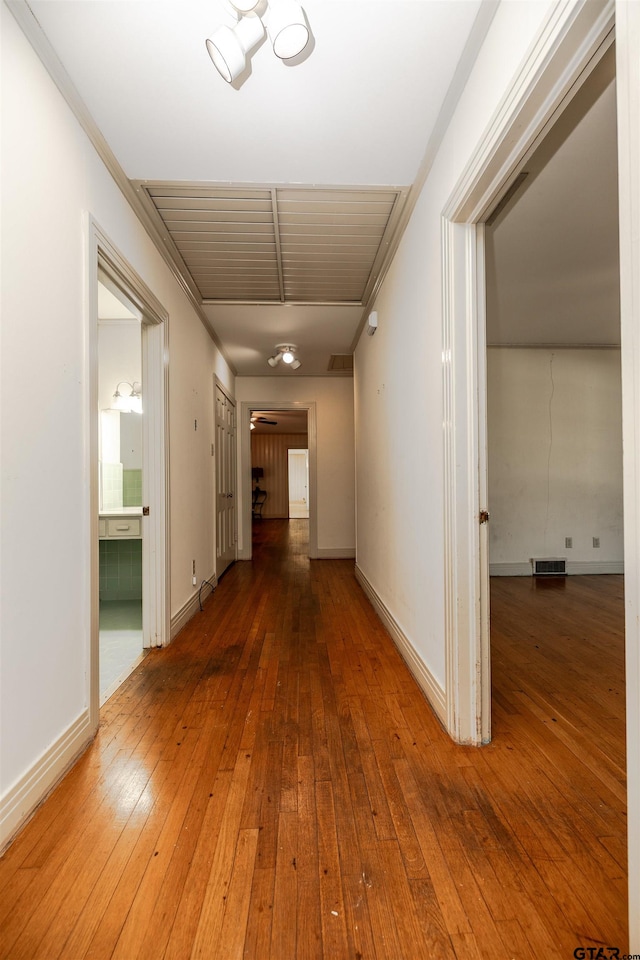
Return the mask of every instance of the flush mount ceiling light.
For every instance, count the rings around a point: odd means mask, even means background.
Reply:
[[[281,361],[292,369],[298,369],[301,365],[301,361],[295,357],[297,346],[292,344],[280,344],[276,346],[276,353],[271,357],[267,361],[270,366],[275,368]]]
[[[122,381],[117,384],[113,397],[111,408],[123,412],[133,412],[141,414],[142,410],[141,383],[136,381],[132,383],[128,381]],[[121,394],[119,388],[124,385],[129,387],[129,393]]]
[[[275,55],[284,60],[290,60],[298,56],[306,47],[310,38],[310,32],[304,12],[297,0],[229,0],[228,9],[235,22],[230,17],[230,23],[219,26],[206,44],[210,56],[219,73],[229,83],[235,81],[246,68],[248,55],[264,37],[265,29],[264,21]]]

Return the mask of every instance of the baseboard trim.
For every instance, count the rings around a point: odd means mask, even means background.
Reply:
[[[489,568],[489,572],[490,576],[503,576],[507,577],[512,576],[532,576],[532,566],[530,561],[526,562],[518,562],[490,563]]]
[[[591,575],[624,574],[624,561],[567,561],[566,567],[567,575]],[[489,569],[490,576],[532,576],[532,569],[531,562],[491,563]]]
[[[411,642],[377,593],[356,562],[355,571],[356,578],[394,642],[414,678],[422,690],[425,696],[438,718],[445,728],[447,724],[447,707],[445,691],[416,652]]]
[[[318,548],[314,559],[355,559],[356,553],[355,548]]]
[[[200,587],[185,603],[171,619],[170,628],[170,639],[173,640],[176,636],[190,620],[200,610],[199,591]],[[210,587],[206,583],[203,591],[203,601],[206,600],[211,593]],[[213,572],[208,579],[217,586],[217,580]]]
[[[621,559],[620,561],[567,561],[567,571],[568,575],[577,575],[624,574],[624,563]]]
[[[94,732],[91,728],[89,710],[85,709],[67,729],[45,752],[40,758],[0,799],[0,854],[4,851],[46,798],[93,739]]]

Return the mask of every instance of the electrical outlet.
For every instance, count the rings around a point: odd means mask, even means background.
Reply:
[[[566,537],[565,540],[565,548],[567,549],[571,549],[573,545],[572,538],[573,537]]]
[[[598,537],[594,537],[592,538],[593,548],[599,548],[600,546],[600,538]]]
[[[195,586],[197,585],[197,580],[196,576],[193,576],[192,579],[192,585]]]

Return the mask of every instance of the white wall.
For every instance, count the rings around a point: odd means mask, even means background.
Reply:
[[[191,593],[190,562],[194,555],[204,575],[213,570],[211,446],[213,435],[213,371],[232,389],[233,378],[201,323],[6,7],[2,5],[2,402],[2,577],[0,711],[0,845],[59,766],[70,758],[85,734],[89,692],[90,572],[88,331],[89,219],[91,214],[169,313],[171,500],[171,612],[178,610]]]
[[[530,574],[530,557],[567,557],[569,572],[621,572],[623,559],[622,443],[620,351],[612,349],[488,349],[488,420],[490,539],[491,573]],[[565,549],[565,537],[572,537],[573,548]],[[600,549],[592,547],[593,536],[600,539]]]
[[[547,2],[501,3],[469,80],[442,141],[399,248],[375,303],[380,325],[374,337],[362,336],[355,356],[357,481],[357,566],[386,610],[415,652],[434,686],[445,691],[443,524],[442,285],[441,214],[468,161],[510,85],[551,4]]]
[[[236,398],[239,404],[243,401],[262,401],[261,406],[268,409],[270,402],[306,402],[315,401],[317,417],[317,530],[319,551],[355,551],[354,458],[354,403],[352,379],[339,377],[293,377],[238,377],[236,381]],[[250,467],[239,460],[239,477]],[[240,528],[239,550],[243,551],[242,532]],[[238,450],[240,459],[242,448],[241,437],[239,435]]]

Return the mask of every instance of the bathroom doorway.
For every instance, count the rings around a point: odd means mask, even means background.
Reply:
[[[121,293],[116,297],[105,279],[99,279],[98,289],[99,499],[99,665],[101,705],[109,698],[143,658],[142,546],[142,454],[143,432],[142,376],[142,332],[141,317],[133,304]]]
[[[90,454],[91,569],[90,574],[91,604],[89,695],[92,728],[98,728],[101,703],[127,676],[150,647],[163,646],[170,641],[168,529],[169,525],[167,320],[168,314],[148,287],[91,218],[90,231],[92,269],[89,278],[89,305],[91,321],[89,331],[91,437]],[[120,634],[121,646],[133,647],[135,658],[109,667],[101,652],[100,633]],[[121,592],[118,601],[133,601],[120,610],[107,610],[104,601],[115,585]],[[102,460],[117,467],[103,470]],[[103,541],[115,541],[115,546],[104,547]],[[111,370],[107,370],[106,356],[110,356]],[[107,351],[108,338],[116,340]],[[106,298],[102,286],[112,297]]]

